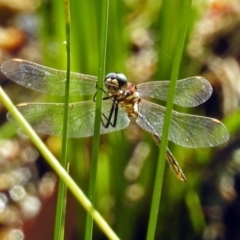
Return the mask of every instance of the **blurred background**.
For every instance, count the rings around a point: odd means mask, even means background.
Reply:
[[[157,229],[156,239],[213,240],[227,240],[240,239],[240,93],[240,2],[236,0],[195,0],[193,2],[188,34],[180,70],[179,79],[197,75],[201,75],[210,81],[214,90],[210,99],[199,107],[188,109],[177,107],[178,111],[217,118],[225,123],[231,135],[230,140],[219,147],[199,149],[188,149],[169,143],[169,147],[181,166],[187,178],[187,183],[181,183],[166,165]],[[125,130],[101,136],[98,167],[96,207],[120,237],[125,240],[145,239],[149,215],[155,172],[159,151],[150,134],[143,131],[132,121],[129,127]],[[57,177],[28,139],[17,127],[6,121],[6,109],[0,104],[0,239],[42,239],[49,240],[53,239],[54,214],[55,214]],[[106,73],[117,71],[125,73],[129,81],[137,84],[145,81],[166,80],[170,78],[174,52],[178,41],[178,32],[182,1],[178,0],[165,1],[153,0],[111,0],[107,48]],[[65,20],[63,1],[55,0],[0,0],[0,63],[11,58],[21,58],[59,69],[66,69]],[[70,0],[71,12],[71,70],[96,76],[98,69],[101,1],[90,0],[86,1]],[[69,140],[70,173],[85,193],[88,189],[92,138]],[[84,233],[86,213],[69,193],[67,208],[66,231],[66,240],[83,239]],[[62,99],[37,93],[17,85],[1,74],[0,79],[2,86],[14,103],[29,102],[58,102]],[[61,138],[40,135],[50,150],[59,158],[61,153]],[[92,239],[107,239],[96,225]],[[86,96],[71,101],[87,100]]]

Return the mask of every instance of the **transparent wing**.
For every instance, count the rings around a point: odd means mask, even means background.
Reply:
[[[192,77],[180,80],[177,81],[174,103],[181,106],[189,107],[193,107],[198,105],[204,102],[211,96],[212,92],[212,88],[209,82],[205,79],[201,77],[197,76],[196,77]],[[148,82],[137,85],[137,90],[141,96],[145,97],[149,97],[166,101],[167,99],[168,92],[170,81],[154,81],[152,82]]]
[[[168,139],[173,142],[177,144],[182,146],[191,148],[204,147],[209,147],[216,146],[228,140],[229,136],[228,130],[226,128],[220,121],[216,119],[198,116],[180,113],[173,110]],[[161,137],[164,118],[166,108],[156,104],[143,100],[140,101],[139,108],[139,116],[136,121],[139,126],[145,130]]]
[[[36,103],[25,103],[17,106],[18,109],[30,124],[34,128],[36,132],[51,135],[58,136],[62,136],[63,118],[64,104]],[[83,102],[73,103],[69,104],[69,112],[68,137],[72,138],[76,138],[92,136],[94,127],[95,111],[95,103],[91,101],[87,101]],[[105,128],[101,125],[101,134],[107,133],[120,130],[126,128],[129,124],[129,119],[127,115],[123,110],[119,109],[117,123],[116,127],[111,127]],[[112,105],[112,101],[103,101],[102,113],[108,115]],[[9,121],[16,123],[12,116],[8,113],[7,117]]]
[[[56,95],[63,96],[65,92],[66,71],[62,71],[50,68],[31,62],[19,59],[12,59],[6,61],[2,63],[1,67],[1,71],[10,79],[15,82],[23,86],[40,92],[47,93],[52,95]],[[70,76],[71,80],[70,85],[70,95],[74,96],[85,95],[89,95],[95,93],[96,89],[96,85],[97,77],[78,73],[71,72]]]

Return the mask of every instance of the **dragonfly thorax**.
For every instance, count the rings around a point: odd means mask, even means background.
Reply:
[[[107,95],[112,99],[115,104],[119,104],[128,114],[129,117],[137,117],[138,115],[138,105],[140,101],[140,99],[139,94],[138,94],[136,85],[127,82],[127,80],[126,76],[120,73],[111,73],[106,76],[104,80],[105,86],[107,89]]]

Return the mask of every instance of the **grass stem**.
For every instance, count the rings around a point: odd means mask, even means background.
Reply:
[[[61,162],[62,166],[66,169],[67,163],[67,143],[68,121],[68,113],[69,99],[70,77],[70,14],[69,1],[65,0],[65,10],[66,32],[66,43],[67,65],[67,71],[65,89],[64,107],[63,126],[62,149]],[[60,239],[64,240],[65,226],[66,211],[67,195],[67,188],[63,181],[59,178],[58,190],[57,203],[55,219],[54,240],[60,240]]]
[[[151,240],[155,239],[155,235],[157,223],[157,219],[160,205],[160,201],[164,174],[165,161],[166,157],[166,151],[168,140],[168,134],[170,126],[171,118],[171,112],[173,108],[173,101],[175,92],[175,88],[180,66],[181,58],[184,46],[185,38],[188,26],[188,21],[191,10],[191,0],[184,0],[183,5],[181,17],[180,21],[181,21],[179,30],[178,35],[178,39],[176,47],[171,76],[171,81],[168,96],[167,106],[166,113],[164,118],[164,122],[161,143],[160,148],[160,152],[156,174],[152,200],[150,214],[148,229],[147,236],[147,240]]]
[[[99,60],[98,77],[98,81],[97,86],[98,86],[96,98],[96,109],[95,113],[94,134],[92,152],[91,165],[90,176],[88,196],[93,205],[95,201],[95,191],[96,181],[97,169],[98,157],[100,137],[101,118],[102,100],[102,90],[103,84],[103,80],[105,72],[106,53],[107,43],[107,36],[108,22],[109,0],[102,0],[101,26],[100,24],[101,31],[100,36],[100,49]],[[85,240],[89,240],[92,239],[93,221],[92,216],[87,214],[85,234]]]

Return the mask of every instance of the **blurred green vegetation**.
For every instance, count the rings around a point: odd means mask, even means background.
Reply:
[[[149,134],[138,128],[133,121],[126,130],[101,136],[97,182],[97,193],[96,206],[121,239],[128,240],[139,239],[145,239],[146,235],[156,164],[158,158],[159,150]],[[107,50],[106,73],[117,71],[126,73],[130,82],[138,83],[138,79],[132,76],[138,76],[142,78],[141,74],[145,74],[148,81],[164,79],[169,79],[174,51],[178,41],[177,37],[182,3],[178,0],[165,1],[153,0],[145,0],[141,1],[133,0],[110,0],[110,11]],[[200,239],[206,224],[204,218],[201,205],[202,183],[205,168],[220,148],[208,149],[186,149],[170,143],[170,148],[185,173],[188,180],[185,184],[178,180],[167,165],[166,170],[161,201],[156,239],[183,240]],[[77,72],[93,75],[97,75],[99,53],[100,21],[101,1],[90,0],[86,1],[70,0],[71,12],[71,70]],[[64,7],[63,0],[42,1],[38,14],[41,19],[42,25],[39,31],[39,38],[44,65],[59,69],[66,69],[65,24]],[[68,148],[70,163],[70,173],[87,194],[91,154],[92,138],[87,139],[70,139]],[[179,78],[187,77],[201,74],[198,63],[194,64],[185,51],[181,65]],[[79,239],[83,238],[86,213],[75,203],[75,232]],[[142,55],[142,61],[143,65],[139,67],[141,71],[129,63],[131,58],[139,53],[146,38],[150,38],[150,44],[145,48],[147,52],[151,47],[154,56]],[[193,8],[189,32],[190,33],[200,12]],[[196,114],[205,115],[205,106],[190,110],[180,109]],[[104,239],[103,235],[95,226],[93,239]],[[138,34],[139,29],[139,46],[133,39],[134,34]],[[60,101],[51,96],[50,101]],[[50,141],[58,141],[55,137]],[[127,168],[129,162],[133,163]],[[231,125],[230,119],[227,126]],[[84,100],[85,98],[72,100]],[[199,4],[199,8],[204,7]],[[152,65],[148,65],[149,61]]]
[[[97,195],[96,206],[103,215],[110,223],[121,239],[145,239],[149,214],[158,150],[150,135],[135,127],[129,126],[126,130],[102,136],[99,157],[97,185]],[[132,75],[135,69],[131,69],[126,66],[127,61],[136,51],[131,41],[131,36],[137,29],[148,32],[153,43],[153,48],[157,56],[156,69],[151,72],[152,77],[149,81],[156,79],[169,79],[174,51],[178,40],[177,38],[182,2],[177,0],[169,1],[148,0],[142,1],[127,1],[111,0],[110,9],[107,51],[106,72],[117,71]],[[171,149],[175,155],[186,174],[188,182],[184,184],[179,182],[167,165],[165,177],[159,216],[159,220],[156,239],[197,239],[201,234],[205,225],[199,198],[199,171],[196,166],[210,160],[210,149],[196,150],[185,149],[171,144]],[[92,75],[97,75],[99,44],[101,3],[92,0],[86,1],[71,0],[71,70]],[[41,5],[41,12],[43,23],[39,36],[42,43],[42,50],[44,57],[43,64],[64,70],[66,58],[64,42],[65,36],[65,28],[63,6],[62,2],[54,0]],[[87,192],[92,138],[87,139],[71,139],[69,148],[70,172],[82,188]],[[131,171],[129,176],[125,178],[126,167],[139,143],[145,143],[150,152],[146,155],[146,159],[138,159],[143,165],[139,177],[131,179]],[[180,76],[185,77],[198,74],[198,72],[192,72],[188,67],[189,59],[184,55]],[[78,227],[79,236],[83,236],[85,214],[79,207],[77,211],[79,218]],[[59,46],[55,52],[47,51],[53,45]],[[136,83],[139,79],[128,79]],[[93,238],[98,239],[96,231]],[[139,152],[137,158],[142,158]]]

